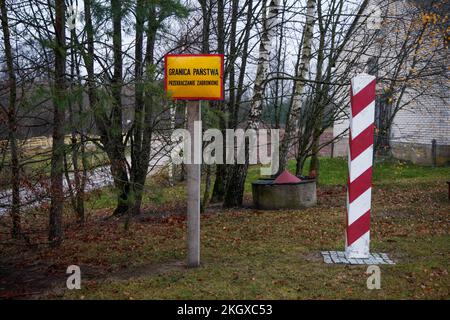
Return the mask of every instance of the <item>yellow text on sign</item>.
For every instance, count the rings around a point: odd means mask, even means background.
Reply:
[[[166,89],[169,96],[175,99],[186,99],[219,100],[223,99],[223,56],[217,55],[166,55],[165,81]]]

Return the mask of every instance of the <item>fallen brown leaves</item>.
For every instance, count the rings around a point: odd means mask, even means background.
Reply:
[[[169,267],[148,267],[172,261],[183,261],[185,253],[186,218],[184,214],[185,206],[179,200],[146,207],[142,214],[134,218],[129,231],[124,231],[122,219],[104,219],[110,215],[110,210],[102,209],[91,212],[85,226],[79,227],[69,213],[65,218],[65,239],[60,248],[52,249],[46,245],[46,212],[41,209],[24,219],[24,230],[30,235],[31,247],[25,243],[2,246],[0,258],[0,298],[35,297],[65,286],[65,271],[68,265],[76,264],[81,266],[89,288],[94,289],[104,280],[121,274],[129,276],[178,269],[183,264],[176,264]],[[299,246],[307,254],[324,249],[332,249],[343,245],[345,208],[345,186],[319,186],[318,191],[319,206],[302,211],[262,211],[249,208],[225,210],[217,207],[202,215],[202,239],[206,255],[238,255],[250,257],[260,254],[266,255],[269,263],[272,252],[260,243],[273,243],[279,252],[288,253]],[[374,186],[373,197],[372,233],[375,245],[387,248],[394,248],[401,244],[405,261],[414,262],[403,241],[408,241],[408,246],[425,237],[436,235],[448,235],[450,228],[449,220],[450,204],[446,198],[446,186],[436,183],[430,183],[425,186],[399,184]],[[443,292],[434,284],[438,280],[449,276],[445,265],[404,274],[401,278],[414,286],[420,278],[420,288],[424,293]],[[8,217],[2,217],[0,227],[0,243],[8,241]],[[343,273],[330,286],[340,287],[340,283],[347,284],[352,275]],[[288,285],[284,280],[269,280],[275,287]],[[355,294],[352,288],[346,287],[346,294]],[[208,279],[198,278],[198,282],[206,283]],[[231,276],[237,280],[241,274],[236,273]],[[311,263],[318,263],[313,259],[305,259]],[[416,293],[417,298],[423,297],[422,293]],[[255,276],[251,281],[260,281]]]

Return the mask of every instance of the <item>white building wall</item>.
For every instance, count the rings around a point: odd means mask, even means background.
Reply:
[[[396,143],[431,144],[431,140],[435,138],[437,145],[450,145],[450,102],[448,98],[444,99],[436,96],[428,96],[414,101],[415,103],[398,111],[397,115],[395,116],[391,130],[391,142]]]
[[[399,110],[394,118],[391,130],[391,144],[394,156],[403,159],[419,163],[428,164],[432,162],[432,156],[431,142],[434,138],[438,147],[437,154],[439,164],[448,164],[450,160],[450,101],[448,92],[445,92],[444,86],[437,84],[436,79],[430,79],[429,83],[424,85],[427,89],[427,96],[416,97],[417,92],[405,93],[402,97],[399,105],[406,105]],[[368,55],[362,55],[359,58],[361,68],[364,67],[369,56],[395,55],[397,49],[393,46],[389,51],[379,48],[375,45],[367,50]],[[349,127],[349,121],[346,114],[349,111],[341,113],[340,119],[334,122],[333,129],[334,138],[340,135]],[[334,156],[347,156],[348,135],[344,135],[343,138],[336,142],[334,146]],[[352,41],[348,43],[349,48],[357,44],[361,37],[357,31]],[[391,70],[387,69],[379,69],[379,76],[389,78]],[[394,7],[388,8],[401,13],[401,6],[406,3],[397,2]],[[388,30],[381,30],[381,36],[390,38]],[[361,24],[358,28],[365,28]],[[357,72],[361,72],[363,70],[354,70]],[[377,87],[377,92],[381,89]]]

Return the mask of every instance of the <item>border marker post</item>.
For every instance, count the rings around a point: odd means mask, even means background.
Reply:
[[[370,222],[373,156],[376,85],[375,76],[363,73],[351,79],[350,97],[351,101],[349,137],[348,167],[349,173],[348,179],[347,200],[346,231],[345,251],[321,251],[324,263],[329,264],[372,265],[396,265],[394,261],[390,259],[386,253],[370,253]]]
[[[372,180],[374,119],[375,113],[375,76],[362,73],[351,79],[351,103],[350,124],[349,143],[348,164],[349,170],[347,200],[346,235],[345,252],[346,258],[368,258],[370,253],[370,221],[371,199]]]

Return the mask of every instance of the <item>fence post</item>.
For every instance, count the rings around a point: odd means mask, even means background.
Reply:
[[[334,158],[334,150],[335,144],[334,146],[334,141],[332,141],[331,144],[331,153],[330,151],[331,155],[330,153],[330,158]]]
[[[432,139],[431,144],[431,149],[432,165],[434,168],[437,164],[437,150],[436,139]]]

